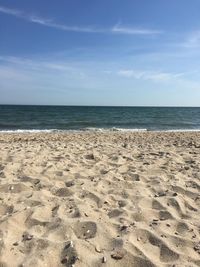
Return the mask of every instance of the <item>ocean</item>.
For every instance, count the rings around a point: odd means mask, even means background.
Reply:
[[[196,107],[105,107],[83,106],[35,106],[13,105],[0,105],[0,131],[3,132],[32,132],[45,131],[49,132],[54,131],[83,131],[87,130],[94,131],[104,131],[108,130],[119,131],[193,131],[200,130],[200,108]]]

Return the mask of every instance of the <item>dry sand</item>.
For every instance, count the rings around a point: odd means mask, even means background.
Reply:
[[[200,266],[200,133],[150,133],[107,133],[31,134],[0,134],[0,267],[11,266],[35,266],[109,266],[140,267],[165,266],[169,267]]]

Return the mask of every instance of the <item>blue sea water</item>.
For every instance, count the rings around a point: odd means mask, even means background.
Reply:
[[[0,131],[36,131],[77,130],[138,130],[161,131],[192,130],[200,130],[200,108],[191,107],[104,107],[82,106],[34,106],[0,105]]]

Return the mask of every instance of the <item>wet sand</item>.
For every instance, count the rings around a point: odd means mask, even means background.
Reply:
[[[200,133],[154,133],[149,132],[139,133],[122,133],[118,132],[102,133],[84,133],[22,134],[0,134],[0,267],[53,266],[89,266],[160,267],[165,266],[169,267],[200,266]]]

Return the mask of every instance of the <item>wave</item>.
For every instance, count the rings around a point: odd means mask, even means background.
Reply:
[[[3,133],[54,133],[61,132],[59,133],[76,132],[200,132],[200,129],[156,129],[151,130],[153,129],[131,128],[119,128],[115,127],[109,128],[85,127],[87,128],[73,129],[20,129],[10,130],[12,129],[6,130],[0,130],[0,134]]]
[[[156,130],[156,132],[200,132],[200,129],[170,129],[168,130]]]
[[[169,130],[163,129],[149,129],[143,128],[145,129],[137,128],[117,128],[114,127],[110,128],[85,128],[78,131],[88,131],[105,132],[200,132],[200,129],[167,129]]]
[[[60,130],[52,129],[40,129],[42,130],[34,129],[17,129],[15,130],[0,130],[0,133],[42,133],[42,132],[47,133],[56,132]]]
[[[44,133],[61,132],[134,132],[147,131],[147,129],[132,129],[114,128],[83,128],[79,129],[67,129],[63,130],[59,129],[39,129],[41,130],[35,129],[25,129],[7,130],[0,130],[0,133]]]
[[[80,129],[80,131],[88,131],[103,132],[118,131],[125,132],[129,131],[127,132],[134,132],[147,131],[147,129],[131,128],[119,128],[115,127],[107,128],[99,128],[91,127],[88,127]]]

